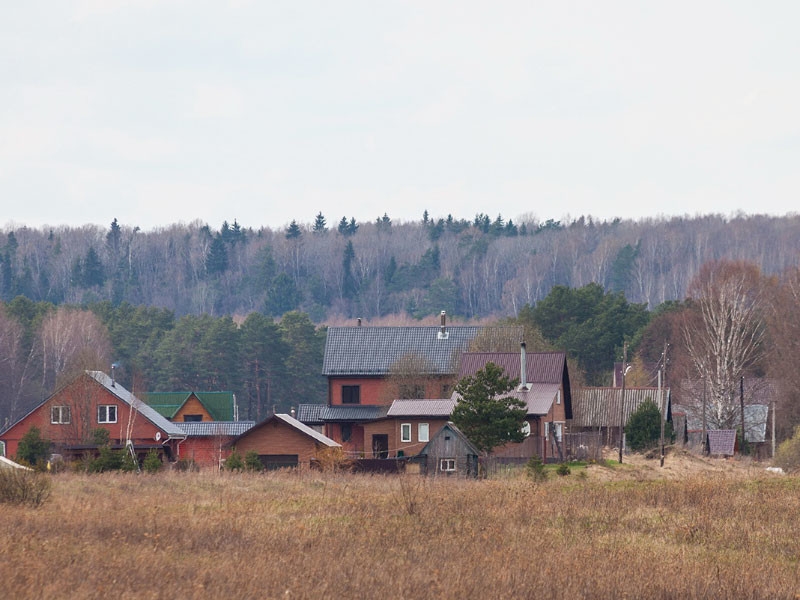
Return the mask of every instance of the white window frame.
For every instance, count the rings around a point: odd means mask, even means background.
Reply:
[[[441,458],[440,461],[439,470],[442,472],[455,472],[457,468],[457,463],[455,458]]]
[[[5,441],[0,441],[0,456],[5,457],[6,457],[6,445]]]
[[[412,427],[411,423],[402,423],[400,427],[400,438],[401,443],[407,443],[412,441]]]
[[[429,423],[418,423],[418,442],[429,442],[430,437],[429,436]]]
[[[521,430],[525,436],[526,438],[530,436],[532,431],[530,422],[526,420],[523,424],[521,428]]]
[[[112,424],[117,423],[118,414],[117,405],[98,405],[97,410],[97,420],[98,424]],[[110,417],[110,410],[108,410],[113,408],[113,421]]]
[[[71,410],[69,406],[65,405],[55,405],[51,407],[51,424],[71,424]]]

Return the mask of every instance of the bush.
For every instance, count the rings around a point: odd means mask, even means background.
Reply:
[[[162,467],[162,463],[160,458],[155,450],[150,450],[146,456],[143,462],[142,467],[144,471],[150,474],[153,474],[159,471]]]
[[[547,474],[542,459],[537,455],[533,455],[526,465],[526,471],[528,476],[535,481],[543,481],[547,479]]]
[[[230,455],[226,460],[224,464],[224,470],[231,471],[242,471],[244,468],[244,463],[241,457],[234,448]]]
[[[108,430],[103,428],[97,428],[91,431],[91,443],[99,447],[104,446],[108,446],[110,443],[110,435]]]
[[[660,440],[661,422],[661,414],[659,409],[653,401],[649,399],[640,405],[636,411],[632,413],[625,429],[627,443],[631,450],[637,452],[656,446]],[[671,423],[665,423],[665,439],[671,439],[672,435]]]
[[[797,471],[800,467],[800,425],[794,431],[794,436],[782,442],[778,447],[773,461],[774,465],[781,468],[787,472]]]
[[[259,472],[264,469],[264,465],[259,458],[258,454],[255,450],[251,450],[246,453],[244,461],[245,469],[251,472]]]
[[[560,463],[556,471],[556,473],[560,476],[566,476],[570,475],[571,471],[569,465],[565,462],[562,463]]]
[[[112,450],[109,446],[104,446],[99,449],[99,456],[88,463],[87,471],[91,473],[99,473],[120,470],[123,464],[123,455],[121,452]]]
[[[34,467],[39,466],[44,466],[49,453],[50,441],[42,438],[40,429],[33,425],[22,437],[19,444],[16,456],[17,461]]]
[[[51,480],[44,474],[22,469],[10,468],[12,469],[0,469],[0,503],[26,505],[35,508],[40,506],[50,497],[51,489]]]

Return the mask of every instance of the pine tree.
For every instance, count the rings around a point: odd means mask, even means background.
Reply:
[[[326,220],[322,212],[319,212],[316,216],[315,221],[313,227],[313,232],[317,234],[321,234],[327,232]]]
[[[286,231],[286,239],[296,239],[301,237],[302,232],[299,226],[295,220],[292,220]]]

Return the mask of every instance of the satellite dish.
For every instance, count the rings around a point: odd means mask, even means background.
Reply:
[[[156,432],[155,437],[154,435],[156,442],[160,441],[161,437],[161,432]]]

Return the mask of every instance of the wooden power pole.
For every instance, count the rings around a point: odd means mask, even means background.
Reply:
[[[622,464],[623,460],[623,445],[624,439],[623,435],[624,429],[624,415],[625,393],[626,364],[627,360],[627,342],[624,342],[623,349],[623,358],[621,371],[622,375],[622,384],[619,417],[619,463]]]

